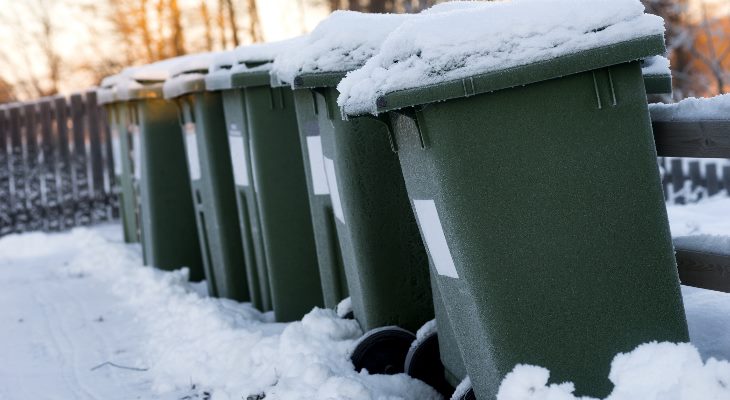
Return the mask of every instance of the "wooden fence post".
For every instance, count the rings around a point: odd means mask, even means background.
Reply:
[[[92,223],[91,207],[92,201],[89,182],[89,169],[86,145],[87,143],[85,124],[85,109],[82,96],[79,94],[73,94],[70,98],[70,106],[72,125],[72,142],[73,146],[72,161],[73,180],[75,191],[74,190],[75,212],[75,223],[79,226],[85,226]]]
[[[103,149],[103,135],[99,118],[99,109],[95,91],[90,91],[85,94],[85,105],[87,120],[86,126],[89,140],[89,158],[91,169],[91,188],[90,192],[92,201],[92,222],[104,221],[109,219],[109,214],[106,191],[105,192]]]
[[[55,136],[52,121],[52,103],[50,99],[42,99],[38,104],[38,109],[41,131],[41,164],[42,168],[41,173],[42,180],[43,202],[45,209],[44,231],[59,231],[62,225],[58,181],[58,151],[59,145],[57,135]]]
[[[29,218],[27,211],[26,204],[25,185],[26,187],[24,154],[21,131],[21,104],[13,104],[9,109],[9,127],[10,151],[9,155],[10,159],[10,167],[12,178],[12,186],[10,208],[14,216],[14,232],[18,233],[26,231]]]
[[[9,147],[9,132],[10,128],[9,123],[9,114],[7,106],[1,106],[0,109],[0,236],[12,233],[14,230],[14,220],[12,212],[11,197],[11,180],[9,156],[8,157]]]
[[[68,229],[75,226],[74,182],[72,161],[71,156],[71,138],[69,132],[68,103],[66,98],[62,96],[54,97],[54,114],[56,133],[58,140],[58,151],[59,191],[60,205],[62,217],[62,224],[61,229]]]

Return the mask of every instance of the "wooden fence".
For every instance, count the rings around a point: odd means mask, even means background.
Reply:
[[[118,190],[115,177],[112,144],[103,109],[98,106],[95,91],[64,97],[45,98],[34,102],[0,105],[0,235],[30,231],[60,231],[76,226],[89,225],[118,218]]]
[[[688,204],[697,202],[705,198],[722,193],[730,196],[730,160],[723,159],[719,160],[704,160],[662,157],[658,160],[662,171],[662,181],[666,201],[671,204]]]

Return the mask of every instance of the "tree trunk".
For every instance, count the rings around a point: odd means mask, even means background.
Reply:
[[[170,16],[171,20],[171,24],[173,35],[172,39],[173,47],[173,55],[177,56],[185,54],[184,34],[182,25],[181,16],[181,12],[177,0],[169,0]]]
[[[226,0],[225,2],[227,7],[229,24],[232,34],[233,43],[236,47],[240,45],[238,34],[238,25],[236,19],[236,13],[234,5],[232,0]]]
[[[260,22],[257,9],[256,0],[247,0],[247,8],[249,19],[249,35],[253,43],[260,42],[263,40],[261,31]]]
[[[200,6],[201,16],[202,16],[205,28],[205,35],[206,51],[213,51],[213,35],[211,23],[209,10],[205,0],[201,0]]]

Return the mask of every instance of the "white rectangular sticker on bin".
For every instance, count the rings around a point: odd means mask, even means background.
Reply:
[[[435,204],[434,200],[413,200],[417,218],[429,252],[435,267],[439,275],[455,278],[459,278],[458,274],[455,268],[454,262],[450,252]]]
[[[336,217],[345,225],[345,221],[341,203],[335,170],[333,160],[323,157],[324,161],[327,179],[329,186],[330,190],[330,194],[331,200],[333,204],[333,210]]]
[[[199,157],[197,140],[196,135],[195,125],[191,123],[186,123],[184,131],[185,133],[185,140],[190,178],[193,182],[201,178],[201,174]]]
[[[141,180],[142,158],[141,152],[140,135],[140,131],[138,125],[132,125],[131,127],[133,163],[132,170],[133,168],[133,175],[136,180]]]
[[[321,137],[319,136],[307,136],[307,144],[310,168],[312,177],[313,187],[313,191],[315,195],[326,195],[330,193],[326,175],[322,150]]]
[[[231,129],[228,136],[231,159],[235,184],[239,186],[249,187],[248,169],[243,141],[243,138],[240,131],[236,131]]]

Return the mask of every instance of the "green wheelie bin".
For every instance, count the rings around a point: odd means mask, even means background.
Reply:
[[[98,102],[105,108],[109,121],[114,161],[114,174],[120,189],[120,203],[119,207],[124,239],[125,243],[140,243],[140,235],[137,194],[132,184],[134,152],[133,144],[127,122],[127,105],[118,99],[117,92],[117,85],[124,78],[119,74],[104,78],[97,92]]]
[[[165,78],[161,75],[174,60],[167,60],[122,72],[123,77],[116,88],[116,96],[126,110],[118,114],[126,119],[120,122],[127,125],[127,131],[132,132],[136,139],[134,174],[139,192],[141,238],[145,264],[168,270],[184,267],[189,268],[191,281],[199,281],[204,279],[202,260],[195,223],[193,205],[189,197],[190,188],[183,144],[178,123],[176,105],[163,98],[162,87]]]
[[[297,51],[277,57],[276,64],[282,67],[282,77],[275,72],[275,80],[288,81],[295,90],[296,109],[306,153],[310,152],[312,131],[319,136],[323,165],[319,166],[325,174],[335,224],[354,316],[366,333],[359,341],[351,356],[356,370],[364,368],[371,373],[402,373],[406,354],[416,336],[412,333],[434,317],[427,265],[428,259],[409,202],[397,157],[389,143],[386,125],[373,118],[342,119],[338,109],[336,86],[348,69],[354,69],[365,62],[371,53],[363,51],[353,56],[348,49],[359,48],[375,51],[382,40],[410,16],[347,12],[333,14],[315,29]],[[306,129],[316,123],[317,129]],[[361,30],[369,34],[356,34]],[[328,60],[320,64],[316,60]]]
[[[269,75],[271,61],[279,53],[291,50],[301,39],[293,39],[286,41],[241,47],[235,50],[237,65],[231,69],[231,94],[225,99],[232,118],[226,122],[242,123],[240,107],[244,108],[248,149],[242,150],[248,155],[251,168],[251,181],[259,218],[261,237],[273,311],[277,321],[290,321],[299,319],[314,307],[323,305],[323,299],[303,163],[293,99],[292,90],[286,87],[272,87]]]
[[[412,64],[409,55],[391,53],[370,60],[379,67],[375,75],[367,65],[341,82],[339,103],[347,114],[387,113],[411,203],[434,268],[436,282],[477,399],[493,399],[503,377],[518,363],[546,366],[555,382],[574,381],[578,393],[604,397],[611,389],[608,373],[613,356],[649,341],[687,342],[688,335],[656,161],[640,60],[665,52],[661,21],[641,13],[630,18],[641,28],[616,38],[614,26],[580,32],[592,39],[577,50],[558,39],[547,50],[519,53],[533,43],[516,38],[505,47],[515,54],[530,54],[522,63],[517,56],[502,64],[488,57],[500,52],[499,43],[477,40],[497,33],[488,30],[514,20],[542,29],[550,24],[530,19],[542,17],[575,19],[565,11],[541,10],[540,2],[523,2],[483,11],[435,16],[423,22],[435,26],[475,26],[469,35],[430,30],[416,24],[389,38],[388,49],[409,49],[422,43],[450,42],[453,62],[439,64],[439,73],[424,77],[419,71],[392,87],[392,73],[402,73],[401,65],[437,64],[424,50]],[[459,373],[442,355],[448,377]],[[580,19],[581,23],[596,24],[600,14]]]
[[[245,260],[250,299],[253,306],[262,311],[268,311],[272,310],[266,262],[264,251],[261,225],[256,197],[253,189],[250,160],[248,123],[244,104],[245,98],[240,89],[233,89],[231,82],[231,67],[237,63],[234,52],[226,52],[217,54],[212,63],[209,72],[205,77],[206,89],[211,92],[219,92],[222,97],[223,108],[228,138],[230,155],[234,180],[236,202]]]
[[[172,67],[168,78],[162,87],[165,99],[174,100],[178,107],[179,124],[183,127],[180,134],[184,141],[198,234],[208,288],[211,295],[242,301],[250,301],[240,229],[238,224],[232,171],[220,93],[205,91],[205,76],[214,54],[206,53],[192,56]]]

